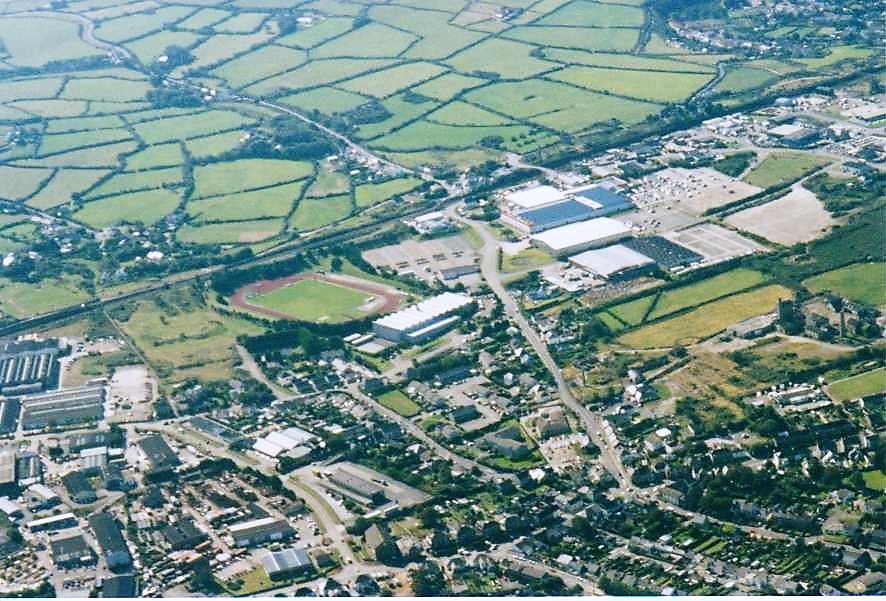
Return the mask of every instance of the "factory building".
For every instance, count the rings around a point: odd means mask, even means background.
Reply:
[[[632,229],[620,221],[606,217],[600,217],[547,230],[531,236],[532,243],[556,256],[561,256],[581,252],[590,248],[605,246],[629,237]]]
[[[91,547],[86,542],[82,534],[74,534],[76,535],[63,537],[50,541],[52,560],[55,566],[65,569],[70,569],[94,566],[97,560],[97,556]]]
[[[278,580],[305,574],[312,572],[314,568],[306,551],[300,548],[291,548],[276,552],[270,552],[262,558],[261,562],[263,567],[271,580]]]
[[[624,245],[618,244],[599,249],[589,250],[569,258],[570,263],[598,277],[612,281],[624,281],[654,271],[656,264],[653,259]]]
[[[296,427],[292,427],[278,432],[273,432],[261,438],[257,439],[253,446],[253,449],[272,458],[276,458],[281,455],[285,454],[302,445],[312,440],[316,437],[311,433]]]
[[[146,465],[145,473],[155,477],[170,473],[181,463],[177,455],[168,445],[163,437],[159,434],[152,434],[141,439],[138,443],[140,458]]]
[[[39,455],[32,451],[26,451],[19,454],[16,461],[16,482],[19,487],[26,487],[42,481],[43,475],[43,464]]]
[[[60,351],[57,339],[41,341],[28,340],[15,342],[0,343],[0,394],[8,396],[30,394],[50,388],[57,384],[59,372],[58,356]]]
[[[61,501],[58,495],[52,489],[41,483],[36,483],[28,487],[26,496],[29,506],[33,510],[38,510],[47,509],[59,504]]]
[[[4,448],[0,449],[0,487],[14,486],[16,479],[16,451],[14,447],[9,446]]]
[[[108,454],[108,448],[103,446],[81,449],[80,454],[81,470],[94,472],[103,470],[107,466]]]
[[[22,420],[24,429],[31,430],[77,423],[99,421],[104,415],[105,388],[101,386],[90,386],[50,392],[22,398],[23,411]]]
[[[373,322],[373,331],[378,337],[397,343],[415,344],[432,338],[441,334],[460,320],[460,313],[475,306],[474,298],[464,294],[447,292],[383,317]]]
[[[294,531],[285,519],[272,517],[265,517],[244,522],[240,522],[229,526],[229,532],[233,538],[236,546],[241,547],[254,546],[265,542],[285,540],[293,536]]]
[[[511,206],[516,210],[528,210],[551,204],[565,199],[567,196],[564,192],[552,186],[546,185],[538,185],[507,193],[504,199],[507,205]]]
[[[78,523],[76,516],[72,513],[68,512],[63,514],[55,515],[30,521],[26,525],[29,530],[34,533],[48,531],[54,531],[75,527]]]
[[[606,216],[635,207],[624,195],[602,186],[594,186],[589,188],[574,191],[570,198],[528,210],[514,212],[506,211],[502,213],[501,219],[503,223],[524,234],[532,234],[569,224]]]
[[[2,399],[0,402],[0,436],[14,433],[17,429],[21,405],[17,399]]]
[[[114,517],[108,513],[100,512],[89,517],[89,524],[101,549],[107,564],[111,570],[116,571],[127,569],[131,564],[131,557],[118,523]]]
[[[71,500],[75,503],[83,505],[94,503],[98,498],[96,491],[92,485],[83,473],[79,471],[75,471],[65,474],[62,478],[62,482]]]
[[[377,506],[382,505],[388,501],[383,488],[375,483],[358,476],[342,470],[337,470],[329,476],[329,481],[337,487],[348,496],[361,503]]]

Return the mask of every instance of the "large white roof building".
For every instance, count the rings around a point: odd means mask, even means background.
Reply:
[[[531,236],[533,243],[558,256],[582,251],[589,248],[603,246],[630,236],[631,228],[620,221],[606,217],[600,217],[547,230]]]
[[[431,337],[458,320],[458,316],[454,314],[474,304],[474,299],[468,295],[450,292],[446,292],[376,320],[373,324],[373,331],[382,338],[396,342],[417,342]]]
[[[655,261],[649,257],[621,244],[617,244],[603,248],[587,251],[569,258],[570,263],[606,279],[610,279],[625,275],[654,265]]]
[[[506,202],[515,205],[521,209],[530,209],[539,207],[565,199],[567,195],[562,191],[552,186],[546,185],[539,185],[509,193],[505,197]]]

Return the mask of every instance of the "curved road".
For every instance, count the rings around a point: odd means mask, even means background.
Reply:
[[[603,466],[618,482],[621,489],[628,493],[636,492],[628,472],[621,462],[620,451],[603,436],[604,424],[603,418],[591,412],[575,398],[565,380],[559,367],[553,359],[546,345],[523,315],[517,303],[503,285],[498,269],[498,241],[485,225],[458,215],[453,209],[448,212],[455,219],[473,228],[483,240],[481,271],[490,288],[502,303],[509,318],[516,324],[556,382],[560,396],[564,404],[580,419],[589,438],[600,450],[600,461]]]

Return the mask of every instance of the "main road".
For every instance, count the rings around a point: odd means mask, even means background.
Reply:
[[[636,493],[630,475],[622,463],[620,453],[617,447],[604,437],[604,419],[590,411],[576,399],[544,342],[522,313],[517,303],[507,290],[502,282],[498,268],[499,254],[499,242],[484,224],[461,216],[451,207],[449,213],[453,218],[473,228],[481,237],[483,241],[481,264],[482,275],[492,291],[498,298],[504,307],[507,315],[518,327],[555,381],[562,401],[580,420],[590,440],[599,448],[601,465],[617,480],[621,489],[627,493]]]

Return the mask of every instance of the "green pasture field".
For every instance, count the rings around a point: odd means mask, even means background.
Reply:
[[[243,133],[240,129],[207,136],[189,139],[184,142],[185,146],[192,157],[198,160],[220,155],[233,150],[240,146],[243,137]]]
[[[187,48],[202,40],[203,36],[187,31],[159,31],[147,36],[126,43],[127,48],[143,63],[148,65],[156,61],[165,51],[169,46],[178,46]]]
[[[111,172],[107,169],[59,169],[51,180],[36,194],[28,199],[27,205],[38,209],[45,210],[69,202],[74,194],[83,192]]]
[[[525,79],[559,67],[556,63],[540,60],[531,56],[533,46],[510,40],[490,38],[460,52],[445,62],[461,73],[467,75],[479,72],[497,73],[502,77],[513,79]]]
[[[130,133],[124,129],[104,129],[100,130],[91,130],[62,134],[56,134],[43,136],[38,153],[42,156],[62,153],[79,148],[88,147],[131,139]]]
[[[0,18],[0,37],[3,41],[3,46],[8,57],[7,61],[14,66],[39,68],[50,62],[85,58],[99,56],[104,53],[80,39],[78,25],[72,22],[48,19],[21,18]]]
[[[350,190],[350,181],[348,175],[332,170],[326,162],[320,164],[318,174],[307,192],[306,196],[311,197],[323,197],[340,194],[347,194]]]
[[[231,16],[231,13],[214,8],[206,8],[198,11],[186,19],[177,23],[177,28],[197,30],[211,26]]]
[[[764,70],[745,66],[729,66],[727,70],[726,74],[722,80],[714,87],[716,91],[722,93],[738,93],[762,87],[777,77],[775,74]]]
[[[181,165],[184,159],[181,149],[181,145],[177,142],[169,143],[150,146],[127,157],[125,161],[126,171],[136,171]]]
[[[313,60],[309,63],[291,71],[274,76],[256,83],[245,89],[247,93],[261,96],[279,89],[288,89],[295,90],[320,86],[348,79],[366,72],[383,68],[394,63],[391,59],[340,59]]]
[[[89,296],[76,282],[67,278],[45,279],[38,283],[34,284],[12,281],[5,278],[0,278],[0,314],[5,314],[17,319],[22,319],[49,312],[86,301]]]
[[[803,286],[815,293],[829,292],[851,300],[878,307],[886,306],[886,282],[883,277],[886,272],[886,265],[879,263],[862,263],[851,265],[811,277],[803,281]]]
[[[150,364],[165,381],[176,382],[192,377],[206,381],[233,377],[235,364],[240,360],[234,349],[237,335],[258,335],[264,329],[245,320],[218,314],[190,292],[175,290],[151,299],[139,300],[125,317],[115,316],[123,330],[146,357]]]
[[[462,150],[429,150],[403,153],[395,152],[383,152],[384,156],[388,157],[399,164],[412,168],[418,168],[435,166],[444,169],[454,169],[458,171],[462,171],[468,168],[479,165],[497,156],[497,152],[490,149],[480,148],[471,148]]]
[[[352,209],[352,202],[350,196],[345,194],[318,198],[306,198],[301,201],[290,220],[290,228],[297,231],[308,231],[323,227],[348,216]]]
[[[869,489],[882,493],[886,488],[886,474],[881,470],[873,470],[862,473],[865,484]]]
[[[121,155],[129,153],[136,149],[137,145],[135,141],[130,141],[109,144],[76,150],[38,159],[28,159],[17,161],[17,164],[25,166],[66,167],[82,167],[86,168],[109,167],[118,167]]]
[[[827,388],[828,394],[834,399],[840,401],[847,401],[872,395],[886,392],[886,368],[879,368],[850,378],[831,383]]]
[[[167,187],[181,183],[183,176],[181,167],[170,167],[137,172],[121,173],[115,175],[92,190],[86,199],[90,199],[130,192]]]
[[[108,116],[85,117],[81,117],[62,119],[52,119],[47,125],[45,132],[47,134],[52,134],[67,133],[79,131],[105,129],[114,129],[122,127],[124,124],[120,117],[115,115],[106,115]]]
[[[748,183],[766,189],[776,186],[788,184],[800,179],[819,168],[829,163],[829,159],[806,153],[794,152],[786,153],[774,153],[768,156],[761,162],[750,170],[743,179]]]
[[[542,48],[554,47],[585,50],[590,52],[601,51],[616,51],[627,52],[631,50],[637,42],[640,31],[636,29],[608,28],[604,29],[588,29],[569,27],[552,27],[529,26],[510,29],[503,34],[504,37],[529,43]]]
[[[190,51],[195,57],[195,61],[179,70],[196,69],[214,65],[238,55],[269,40],[273,36],[263,31],[253,34],[216,34]]]
[[[61,99],[36,99],[12,102],[8,103],[9,107],[27,112],[40,117],[51,118],[76,117],[84,115],[90,105],[86,101]]]
[[[777,284],[733,295],[709,303],[683,314],[654,323],[623,335],[617,341],[631,348],[665,348],[680,344],[691,344],[712,336],[724,330],[731,325],[752,317],[773,311],[778,300],[793,297],[793,291]]]
[[[508,82],[494,84],[468,93],[465,97],[470,102],[519,119],[529,119],[541,125],[555,129],[569,131],[586,128],[593,122],[615,118],[625,123],[635,123],[660,110],[660,105],[610,96],[580,89],[563,83],[540,80],[534,80],[527,82]]]
[[[254,124],[255,121],[236,112],[227,110],[210,110],[205,112],[138,123],[134,127],[135,131],[146,143],[151,144],[200,137]]]
[[[269,188],[265,188],[251,192],[244,192],[189,201],[186,209],[188,214],[203,221],[232,221],[253,219],[267,217],[280,217],[289,214],[295,201],[300,197],[305,181],[301,181]]]
[[[258,49],[224,63],[211,71],[211,75],[224,79],[234,88],[240,88],[252,83],[295,68],[305,63],[307,59],[305,51],[280,46],[268,45]]]
[[[503,255],[502,270],[507,273],[512,273],[517,271],[532,270],[554,263],[556,259],[548,253],[541,249],[533,247],[530,247],[514,255]]]
[[[800,59],[798,60],[811,70],[815,70],[832,66],[842,61],[868,58],[876,52],[871,49],[849,45],[833,47],[825,57],[817,58]]]
[[[327,115],[333,115],[346,112],[365,104],[370,99],[355,93],[325,86],[281,98],[277,102],[292,106],[308,112],[318,111]]]
[[[353,19],[345,17],[330,17],[308,29],[302,29],[277,39],[276,43],[283,45],[304,49],[309,49],[321,44],[328,40],[339,36],[349,31],[352,27]]]
[[[667,58],[646,57],[627,54],[595,52],[591,53],[581,51],[556,48],[548,48],[543,51],[545,59],[569,65],[583,65],[591,67],[603,67],[621,72],[628,70],[634,70],[643,72],[654,71],[681,73],[714,73],[715,69],[710,67]],[[613,72],[610,77],[617,75]]]
[[[0,102],[7,102],[21,100],[47,98],[54,98],[61,90],[65,80],[60,77],[46,77],[44,78],[29,78],[0,82]]]
[[[496,126],[514,124],[512,120],[479,107],[459,101],[453,101],[427,115],[426,120],[447,125],[453,125],[462,126],[466,125],[481,126]]]
[[[385,98],[416,84],[430,79],[444,72],[445,68],[429,63],[415,62],[396,66],[348,80],[337,85],[342,88],[349,91],[379,98]]]
[[[194,170],[195,189],[193,198],[202,198],[227,194],[235,191],[248,190],[269,187],[276,184],[304,179],[313,173],[312,163],[272,159],[241,159],[241,160],[197,166]]]
[[[150,108],[150,104],[146,102],[114,102],[92,101],[88,103],[88,108],[82,116],[96,116],[114,114],[121,114],[134,112]]]
[[[615,317],[619,320],[633,326],[641,324],[656,298],[657,294],[651,294],[646,296],[611,307],[603,314],[608,313]],[[625,327],[618,322],[619,324],[621,330]]]
[[[433,99],[441,101],[448,101],[464,91],[488,83],[485,79],[463,75],[456,73],[447,73],[423,83],[413,88],[414,92]]]
[[[362,208],[370,206],[384,201],[398,195],[407,193],[421,185],[422,181],[416,178],[407,177],[389,180],[381,183],[365,184],[360,185],[355,188],[355,198],[357,207]]]
[[[267,17],[267,15],[260,13],[241,13],[217,24],[213,28],[215,32],[222,33],[252,33],[260,27]]]
[[[381,101],[382,106],[386,108],[391,115],[387,120],[359,126],[357,130],[358,136],[364,139],[373,139],[402,126],[411,121],[416,121],[416,125],[422,123],[419,118],[435,110],[440,104],[431,101],[418,103],[408,102],[401,93]]]
[[[152,13],[144,13],[121,17],[101,22],[95,30],[95,37],[105,41],[118,43],[144,36],[149,33],[163,29],[168,24],[181,20],[196,10],[192,7],[176,6],[161,7]]]
[[[510,140],[517,136],[529,134],[530,128],[523,126],[478,127],[466,126],[462,127],[437,124],[424,121],[419,121],[386,136],[373,141],[372,146],[381,150],[400,151],[450,149],[464,149],[476,146],[485,138],[499,136],[506,140]]]
[[[185,115],[195,115],[201,110],[198,108],[182,108],[170,107],[166,108],[141,110],[123,115],[121,116],[128,124],[135,124],[162,119],[177,117]]]
[[[112,196],[86,203],[82,208],[73,214],[74,219],[94,228],[103,228],[124,222],[152,225],[175,210],[180,202],[180,193],[170,190],[158,189],[154,190],[128,193]]]
[[[250,304],[282,313],[294,319],[316,323],[341,323],[364,317],[368,314],[359,308],[367,302],[368,295],[363,292],[321,281],[311,280],[300,280],[268,293],[252,297],[248,300]]]
[[[48,169],[36,168],[23,168],[8,166],[0,166],[0,198],[14,201],[23,199],[31,195],[52,175],[52,171]]]
[[[605,4],[583,0],[574,0],[537,21],[539,25],[603,28],[616,27],[643,27],[645,17],[643,9],[639,7],[626,6],[619,4]]]
[[[679,73],[619,70],[591,67],[569,67],[550,76],[553,79],[596,91],[648,101],[670,103],[685,100],[712,79],[713,74]]]
[[[382,394],[377,397],[377,400],[380,404],[404,417],[409,418],[414,416],[421,412],[421,407],[413,401],[402,392],[398,390],[394,390]]]
[[[409,31],[422,38],[409,48],[405,55],[407,58],[431,60],[442,59],[482,39],[483,34],[452,25],[448,22],[452,15],[436,10],[420,10],[421,6],[415,7],[388,5],[375,5],[368,11],[372,18],[397,28]],[[435,5],[427,8],[439,8]]]
[[[284,224],[282,219],[258,219],[246,221],[215,223],[200,225],[187,225],[179,229],[176,237],[181,242],[201,245],[228,244],[246,244],[260,242],[279,234],[283,228]]]
[[[314,48],[312,52],[312,57],[319,58],[349,57],[397,57],[418,39],[416,36],[378,23],[371,23],[350,32],[330,40]]]

